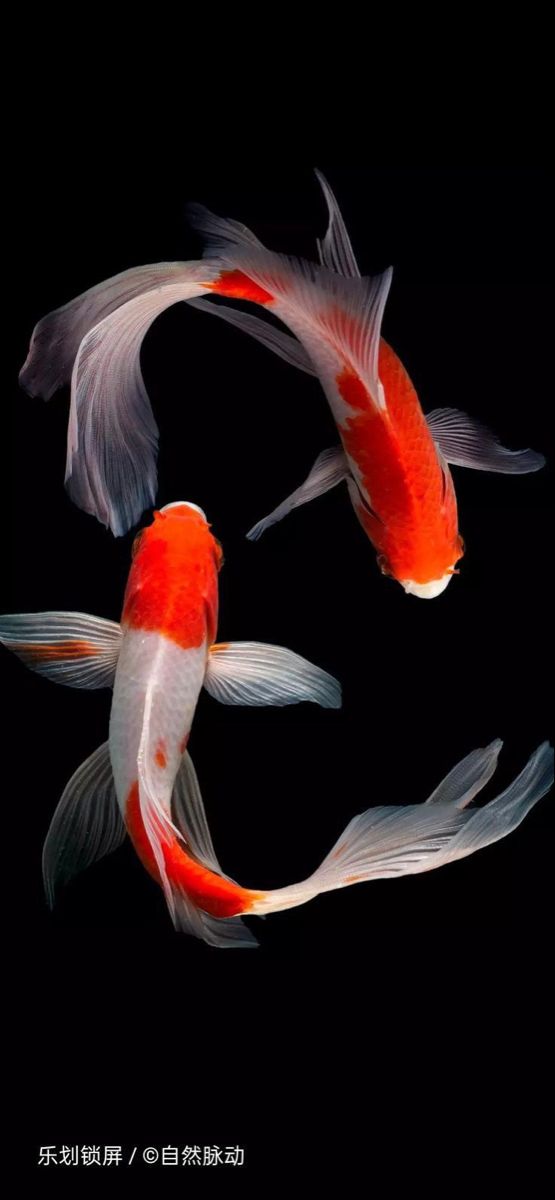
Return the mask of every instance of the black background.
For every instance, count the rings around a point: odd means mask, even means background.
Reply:
[[[506,740],[494,786],[506,785],[549,732],[547,691],[550,620],[551,335],[546,244],[553,194],[547,173],[531,168],[372,169],[319,160],[336,193],[363,273],[395,266],[383,331],[410,372],[425,411],[448,404],[480,417],[512,448],[531,446],[549,458],[543,472],[519,478],[453,470],[466,552],[459,575],[436,601],[421,602],[381,575],[343,487],[299,510],[253,545],[243,533],[301,482],[319,452],[337,439],[319,382],[295,371],[239,332],[179,304],[158,319],[143,344],[143,372],[160,432],[158,503],[187,498],[202,506],[224,548],[219,633],[222,640],[255,639],[286,645],[328,669],[342,681],[344,700],[340,713],[305,705],[282,710],[227,708],[202,695],[190,743],[218,855],[225,871],[245,885],[270,888],[303,878],[317,866],[352,815],[373,804],[422,801],[457,760],[498,736]],[[379,1046],[407,1047],[408,1075],[454,1047],[420,1045],[416,1009],[442,1011],[449,980],[455,1040],[470,1021],[491,1022],[485,978],[509,965],[522,978],[532,941],[541,960],[548,923],[552,798],[543,800],[509,839],[435,873],[346,889],[251,925],[261,942],[259,950],[220,952],[173,933],[162,896],[127,846],[74,881],[50,916],[41,891],[40,852],[52,813],[69,775],[107,735],[110,695],[63,689],[32,675],[7,653],[1,657],[8,759],[14,767],[16,871],[13,912],[20,960],[16,976],[31,1007],[20,1034],[26,1082],[25,1119],[28,1147],[36,1143],[247,1144],[251,1164],[293,1153],[311,1161],[302,1117],[319,1099],[332,1122],[344,1102],[328,1090],[331,1067],[387,1095],[387,1071],[377,1084]],[[72,181],[53,168],[40,195],[22,186],[12,240],[23,282],[4,355],[4,402],[10,414],[11,475],[5,476],[5,510],[11,545],[2,591],[3,611],[78,610],[118,619],[133,535],[118,540],[70,504],[63,487],[68,389],[45,405],[18,390],[17,377],[35,321],[90,286],[134,264],[200,257],[200,242],[187,227],[183,206],[191,198],[245,222],[272,248],[314,257],[314,239],[325,231],[326,209],[308,161],[230,168],[185,161],[140,176],[103,157]]]

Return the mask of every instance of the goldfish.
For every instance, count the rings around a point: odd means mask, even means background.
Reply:
[[[341,688],[332,676],[288,649],[256,642],[215,643],[218,615],[218,576],[223,553],[200,507],[190,502],[174,502],[163,507],[136,537],[120,623],[76,612],[48,612],[0,617],[0,640],[33,670],[57,682],[78,688],[113,687],[109,737],[78,769],[66,787],[54,815],[44,844],[43,869],[47,898],[52,905],[58,888],[78,871],[118,847],[127,833],[143,865],[162,887],[175,927],[196,933],[214,945],[244,944],[253,940],[239,920],[222,920],[238,913],[248,894],[223,875],[215,859],[194,768],[186,748],[201,688],[225,704],[285,705],[307,700],[332,709],[341,706]]]
[[[317,242],[319,263],[270,252],[244,224],[218,217],[199,205],[190,205],[191,224],[209,238],[202,261],[153,264],[132,269],[103,282],[42,319],[35,328],[19,381],[30,394],[47,398],[72,379],[65,482],[73,501],[108,526],[117,537],[129,529],[155,500],[158,432],[142,376],[139,358],[142,339],[157,314],[181,299],[216,315],[255,337],[291,364],[319,378],[337,426],[340,443],[320,453],[305,481],[247,534],[253,540],[294,509],[343,482],[362,527],[375,548],[381,570],[401,584],[406,593],[425,599],[439,596],[449,584],[464,553],[450,464],[488,471],[518,474],[536,471],[544,465],[544,456],[531,450],[510,451],[474,417],[450,408],[439,408],[425,416],[412,381],[393,348],[381,336],[382,319],[392,279],[392,268],[374,277],[361,276],[337,201],[322,173],[316,172],[326,198],[329,220],[326,236]],[[207,296],[249,301],[278,318],[292,333],[288,334],[253,315],[211,301]]]
[[[424,872],[468,855],[510,834],[553,782],[553,749],[543,742],[512,784],[482,808],[471,803],[493,775],[502,744],[499,739],[467,756],[453,768],[424,804],[375,806],[353,818],[316,871],[301,883],[270,890],[241,886],[223,873],[214,849],[196,774],[187,746],[201,688],[225,704],[282,705],[307,700],[332,709],[341,705],[340,686],[332,676],[287,649],[253,642],[217,643],[218,576],[223,554],[201,509],[191,502],[174,502],[155,512],[153,523],[137,534],[120,623],[70,611],[12,615],[0,617],[0,641],[40,675],[77,688],[113,687],[109,738],[74,772],[55,811],[44,845],[43,870],[47,899],[52,906],[59,887],[129,838],[145,869],[162,889],[174,927],[219,948],[256,946],[258,941],[243,920],[298,906],[325,892],[368,880]]]

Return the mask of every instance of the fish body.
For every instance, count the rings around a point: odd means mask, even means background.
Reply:
[[[247,912],[264,894],[239,886],[222,873],[213,848],[195,773],[187,748],[199,695],[203,687],[223,703],[284,705],[306,700],[334,709],[341,704],[340,687],[332,676],[287,649],[255,642],[217,643],[218,577],[223,554],[201,509],[188,502],[175,502],[155,512],[153,522],[136,536],[120,624],[79,613],[55,612],[0,617],[0,640],[37,673],[77,688],[113,687],[108,743],[98,748],[71,778],[58,806],[45,843],[43,863],[47,897],[52,903],[58,888],[79,870],[117,847],[127,833],[143,866],[162,888],[175,926],[216,945],[256,943],[235,915]]]
[[[351,501],[360,522],[379,555],[381,570],[401,582],[406,591],[429,596],[443,591],[464,551],[458,529],[457,504],[451,473],[432,436],[415,389],[400,359],[379,334],[380,315],[389,285],[389,276],[384,276],[377,287],[360,278],[338,281],[323,267],[303,276],[283,258],[264,254],[243,272],[225,270],[206,286],[216,294],[255,302],[270,311],[294,332],[313,363],[335,419],[343,450],[341,459]],[[370,308],[370,320],[364,304],[364,294],[376,292],[376,309]],[[246,273],[250,269],[265,286],[253,285]],[[372,369],[372,356],[377,359],[377,369]]]
[[[202,261],[157,264],[135,268],[93,288],[38,323],[19,380],[30,393],[47,398],[71,376],[71,400],[65,485],[76,503],[122,535],[155,498],[158,432],[141,374],[139,356],[142,339],[156,315],[180,299],[236,325],[296,367],[318,377],[337,425],[339,445],[321,453],[305,482],[247,535],[253,539],[292,510],[345,481],[356,515],[375,548],[382,571],[396,579],[408,593],[430,599],[445,590],[465,549],[459,533],[455,491],[448,464],[504,473],[526,473],[543,467],[544,457],[531,450],[509,451],[475,418],[447,407],[424,416],[415,388],[396,353],[381,336],[382,319],[392,278],[391,268],[374,278],[361,277],[337,202],[323,176],[319,175],[329,210],[329,229],[319,245],[319,264],[268,251],[244,225],[218,217],[197,205],[190,206],[192,224],[207,237],[206,257]],[[264,313],[273,313],[290,331],[289,335],[263,319],[206,298],[249,301]]]
[[[246,892],[221,877],[194,858],[172,823],[171,802],[175,781],[188,741],[199,696],[204,684],[209,655],[215,640],[218,615],[218,574],[222,553],[202,513],[187,505],[177,504],[155,514],[154,523],[139,535],[125,595],[121,624],[122,640],[115,677],[110,724],[109,749],[118,801],[128,834],[143,865],[156,880],[166,886],[172,905],[174,895],[183,889],[192,901],[214,916],[231,916],[245,905]]]
[[[53,903],[58,889],[78,872],[117,848],[127,835],[145,869],[162,888],[175,927],[218,947],[254,946],[257,941],[242,919],[296,907],[324,892],[374,879],[432,870],[508,835],[553,782],[553,750],[546,742],[538,748],[514,783],[480,809],[472,802],[494,773],[502,742],[471,752],[447,776],[424,804],[374,807],[353,818],[321,865],[308,878],[296,884],[269,890],[243,887],[224,874],[215,853],[194,768],[187,747],[201,688],[223,703],[286,705],[307,699],[333,709],[340,705],[340,687],[330,675],[288,650],[259,643],[217,643],[218,577],[222,552],[199,506],[179,501],[164,507],[136,539],[120,624],[79,613],[57,612],[0,616],[0,640],[37,673],[77,688],[113,687],[109,737],[73,774],[55,811],[44,846],[43,871],[48,902]]]
[[[432,438],[414,388],[408,375],[394,351],[381,338],[379,354],[379,372],[387,402],[385,413],[377,412],[366,401],[363,393],[357,406],[358,384],[349,375],[339,377],[338,386],[355,411],[346,415],[338,427],[343,447],[350,465],[352,478],[347,481],[350,498],[359,520],[376,550],[381,570],[402,583],[406,591],[444,589],[463,554],[463,544],[458,529],[457,503],[451,474]]]
[[[242,919],[298,907],[320,894],[367,881],[429,871],[466,856],[510,834],[553,784],[553,749],[546,742],[539,746],[517,778],[501,793],[479,808],[473,801],[494,775],[502,741],[470,752],[447,775],[424,804],[378,805],[354,816],[317,870],[301,882],[271,890],[243,887],[224,874],[216,856],[187,743],[200,690],[204,686],[223,703],[284,704],[306,699],[331,708],[340,705],[339,687],[331,676],[287,650],[256,643],[215,643],[220,549],[197,507],[179,503],[162,510],[140,537],[127,587],[121,624],[77,613],[41,613],[0,617],[0,640],[37,673],[81,689],[114,686],[109,739],[80,766],[68,783],[51,822],[42,857],[47,899],[53,904],[57,890],[80,871],[116,849],[128,835],[143,866],[162,888],[175,927],[220,948],[255,946],[257,941]]]

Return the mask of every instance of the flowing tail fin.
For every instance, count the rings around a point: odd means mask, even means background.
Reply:
[[[59,388],[69,383],[81,342],[92,329],[127,302],[166,285],[180,282],[188,264],[162,262],[129,269],[94,286],[41,319],[34,328],[27,357],[19,375],[19,383],[29,395],[49,400]]]
[[[498,740],[483,750],[474,751],[451,771],[425,804],[391,807],[374,807],[352,819],[335,845],[314,874],[300,884],[266,893],[262,900],[253,905],[252,912],[260,914],[289,908],[305,902],[324,892],[372,879],[389,878],[428,871],[469,855],[511,833],[553,784],[553,748],[546,742],[539,746],[517,778],[498,796],[481,808],[468,807],[474,797],[486,784],[494,772],[502,743]]]
[[[109,527],[117,537],[138,521],[142,512],[155,501],[157,477],[156,470],[158,432],[140,369],[140,349],[144,337],[154,319],[171,304],[203,294],[205,281],[210,281],[218,269],[207,262],[153,264],[133,269],[101,283],[42,319],[33,331],[28,357],[20,373],[20,384],[32,395],[49,399],[59,387],[71,381],[71,401],[67,444],[66,487],[74,503]]]

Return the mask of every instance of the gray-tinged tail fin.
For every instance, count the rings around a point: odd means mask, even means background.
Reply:
[[[353,818],[319,868],[303,883],[270,892],[252,911],[269,912],[295,906],[323,892],[374,879],[395,877],[428,871],[469,855],[507,836],[519,825],[529,811],[549,790],[553,783],[553,748],[546,742],[539,746],[519,775],[508,788],[481,808],[471,807],[471,801],[493,775],[501,743],[497,740],[485,749],[471,753],[451,771],[425,804],[401,806],[377,806]]]

